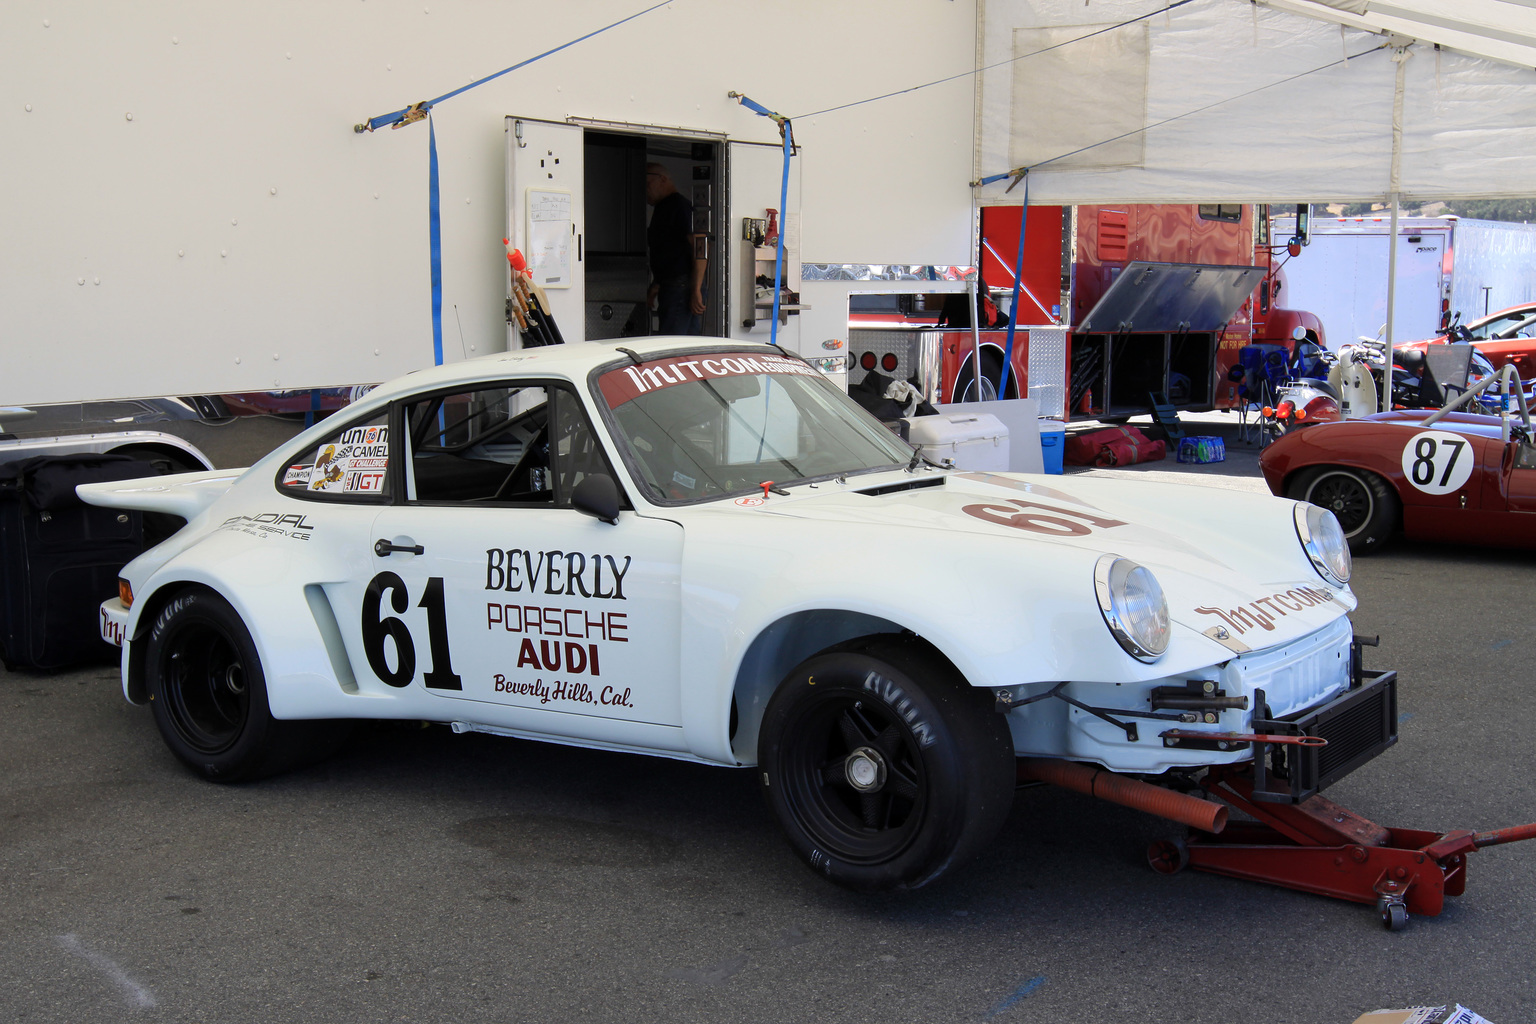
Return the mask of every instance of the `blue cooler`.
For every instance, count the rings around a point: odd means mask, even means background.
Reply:
[[[1064,470],[1064,450],[1066,429],[1064,423],[1051,420],[1040,420],[1039,424],[1044,472],[1048,474],[1062,474]]]

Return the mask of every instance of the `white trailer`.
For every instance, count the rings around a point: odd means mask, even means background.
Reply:
[[[1459,312],[1465,321],[1536,297],[1536,226],[1445,217],[1399,218],[1393,341],[1423,340],[1440,334],[1447,317]],[[1314,220],[1310,245],[1283,265],[1285,306],[1313,310],[1321,319],[1331,348],[1364,337],[1376,337],[1386,322],[1389,219],[1384,211],[1373,216]],[[1275,218],[1273,238],[1288,238],[1294,231],[1294,218]]]
[[[781,206],[779,133],[774,123],[734,101],[732,89],[792,118],[798,153],[785,236],[805,263],[949,265],[974,263],[972,193],[975,4],[901,0],[877,7],[792,0],[770,7],[598,0],[561,6],[527,0],[496,3],[208,4],[185,0],[150,0],[134,5],[0,5],[0,182],[0,405],[309,388],[381,381],[434,362],[428,198],[428,123],[357,135],[353,124],[436,96],[630,17],[617,26],[433,108],[440,188],[442,357],[449,362],[505,348],[507,269],[501,238],[527,232],[529,190],[569,195],[572,277],[548,293],[567,341],[582,338],[589,309],[601,320],[612,280],[587,265],[588,243],[616,192],[600,174],[626,139],[658,162],[675,161],[673,178],[687,194],[709,200],[718,330],[736,337],[767,338],[767,317],[747,308],[747,272],[763,255],[743,248],[740,220]],[[787,346],[822,357],[846,330],[848,282],[806,280],[801,311],[780,328]],[[830,109],[948,75],[954,81],[843,110]]]

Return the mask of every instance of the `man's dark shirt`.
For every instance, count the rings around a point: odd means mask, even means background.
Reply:
[[[692,234],[693,207],[681,193],[673,192],[655,203],[647,234],[650,270],[653,279],[658,285],[690,281],[693,267]]]

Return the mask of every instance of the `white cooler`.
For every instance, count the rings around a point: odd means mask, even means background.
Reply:
[[[909,426],[908,441],[934,462],[952,461],[955,467],[966,470],[1009,471],[1009,430],[994,414],[965,411],[906,418]]]

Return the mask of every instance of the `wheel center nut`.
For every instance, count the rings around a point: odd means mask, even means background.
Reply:
[[[225,675],[225,684],[230,693],[241,694],[245,688],[242,669],[239,665],[232,665],[227,668]]]
[[[850,785],[860,792],[872,792],[882,788],[886,777],[886,769],[882,755],[877,751],[869,747],[860,747],[850,753],[845,763],[845,772]]]

